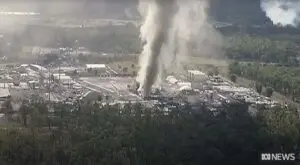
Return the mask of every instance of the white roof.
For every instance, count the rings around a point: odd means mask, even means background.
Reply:
[[[60,70],[67,71],[72,71],[77,69],[79,68],[73,67],[60,67]]]
[[[78,83],[75,82],[73,86],[73,88],[79,89],[82,88],[82,85]]]
[[[193,89],[189,86],[181,86],[179,90],[181,91],[186,90],[191,90]]]
[[[60,75],[61,76],[67,76],[65,75],[67,74],[63,73],[58,74],[60,73],[54,73],[53,76],[55,77]]]
[[[221,89],[219,90],[230,92],[250,92],[251,90],[247,88],[241,87],[237,87],[229,86],[223,85],[225,86],[216,86],[213,88]]]
[[[26,82],[19,82],[21,83],[17,86],[16,86],[12,83],[0,83],[0,88],[4,88],[5,89],[9,88],[20,89],[28,89],[29,88]]]
[[[31,66],[36,68],[41,71],[47,71],[47,69],[46,68],[39,65],[31,64]]]
[[[206,75],[206,74],[198,70],[188,70],[189,73],[196,75]]]
[[[35,80],[30,80],[32,81],[28,81],[28,83],[39,83],[39,81]]]
[[[4,88],[0,88],[0,98],[7,97],[11,96],[10,95],[10,93],[8,89],[6,88],[2,89]]]
[[[59,77],[60,76],[55,76],[56,78],[60,78],[60,80],[69,80],[73,79],[69,76],[62,75]]]
[[[216,94],[223,99],[227,99],[228,98],[220,94]]]
[[[176,83],[180,86],[190,86],[191,88],[191,83],[189,82],[178,82],[180,83]]]
[[[173,76],[168,76],[166,79],[169,83],[174,84],[178,82],[178,80]]]
[[[104,64],[86,64],[86,67],[89,68],[104,68],[107,66]]]

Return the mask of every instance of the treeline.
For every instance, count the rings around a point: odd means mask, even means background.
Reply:
[[[260,82],[263,85],[267,87],[271,87],[275,90],[287,96],[291,96],[294,101],[300,101],[300,69],[296,67],[287,67],[279,65],[273,64],[268,64],[270,65],[264,64],[252,63],[234,62],[229,66],[229,70],[231,74],[235,74],[246,78]]]
[[[211,16],[213,16],[216,20],[224,22],[228,22],[233,23],[247,25],[260,24],[264,24],[272,22],[266,17],[265,13],[261,10],[260,5],[260,1],[246,0],[228,0],[224,1],[220,0],[212,0],[210,1],[209,1],[211,5],[209,11]]]
[[[254,165],[259,164],[261,152],[295,152],[298,147],[300,125],[297,113],[293,110],[285,109],[261,110],[255,117],[251,117],[247,111],[248,106],[244,104],[232,105],[224,105],[224,110],[217,115],[209,112],[204,106],[193,112],[188,106],[174,109],[167,113],[155,108],[146,108],[140,104],[129,104],[124,107],[94,104],[87,104],[79,103],[72,105],[57,104],[53,107],[54,112],[49,114],[44,103],[36,100],[30,103],[24,103],[20,110],[19,126],[9,127],[2,127],[0,135],[0,165],[97,165],[102,164],[129,165],[177,165],[188,164],[193,165],[206,164],[215,165],[224,164],[233,165],[237,164]]]
[[[71,28],[67,28],[51,26],[35,25],[29,26],[20,34],[15,36],[15,38],[10,42],[13,44],[19,45],[19,47],[22,45],[30,46],[53,47],[55,48],[60,47],[70,47],[74,48],[83,47],[95,52],[102,52],[125,53],[136,53],[140,51],[141,47],[139,36],[139,31],[137,27],[131,23],[126,24],[128,25],[113,26],[115,25],[105,25],[98,27],[86,27],[82,28],[78,27]],[[64,27],[64,24],[60,25]]]
[[[279,63],[289,65],[298,65],[299,63],[298,59],[300,48],[297,44],[291,41],[287,40],[273,40],[268,38],[256,36],[244,35],[237,35],[239,36],[234,36],[228,39],[228,44],[226,48],[226,56],[230,59],[249,61],[254,61],[270,63]]]

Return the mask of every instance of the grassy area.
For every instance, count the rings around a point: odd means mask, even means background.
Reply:
[[[194,69],[201,70],[206,72],[213,71],[216,67],[218,71],[218,72],[223,75],[227,75],[229,71],[228,70],[229,62],[225,60],[219,59],[210,58],[204,57],[198,57],[192,56],[191,58],[190,56],[186,64],[189,69]]]
[[[300,95],[299,90],[300,92],[299,83],[300,85],[299,72],[299,68],[295,67],[290,67],[271,65],[262,65],[259,63],[248,63],[240,62],[238,63],[233,63],[229,66],[231,73],[239,76],[237,83],[244,86],[254,88],[255,88],[256,81],[260,83],[264,86],[273,88],[276,92],[273,93],[273,99],[277,100],[283,103],[294,105],[297,107],[300,107],[299,101]]]
[[[228,67],[229,63],[225,60],[218,59],[214,59],[203,57],[199,57],[191,56],[193,57],[188,57],[186,62],[184,62],[184,65],[189,69],[197,69],[206,71],[210,71],[212,68],[217,67],[220,73],[224,75],[228,74]],[[139,68],[138,60],[136,59],[131,59],[127,59],[122,61],[116,61],[109,63],[109,66],[114,70],[120,73],[132,73],[133,71],[138,72]],[[169,74],[176,73],[182,73],[183,69],[175,65],[172,65],[169,69]],[[123,71],[124,68],[128,68],[128,71],[126,72]],[[131,66],[134,65],[134,67]]]
[[[220,67],[227,67],[228,65],[228,61],[220,59],[215,59],[211,58],[203,57],[190,56],[188,59],[188,62],[193,64],[206,65],[212,65]]]
[[[274,91],[272,96],[271,98],[283,104],[288,104],[294,106],[298,108],[300,108],[300,104],[293,101],[288,97],[281,94],[275,91]],[[255,81],[251,80],[241,77],[237,77],[237,79],[236,83],[239,85],[249,88],[255,89]],[[263,87],[263,90],[265,90],[265,87]]]

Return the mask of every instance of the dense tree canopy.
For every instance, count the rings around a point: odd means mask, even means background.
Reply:
[[[258,0],[211,0],[210,3],[211,3],[210,14],[215,19],[219,21],[235,23],[240,24],[252,25],[253,24],[263,24],[270,23],[270,20],[266,17],[265,13],[261,10],[260,5],[260,1]]]
[[[130,23],[126,26],[118,26],[106,25],[98,27],[92,27],[82,28],[76,27],[72,28],[68,28],[45,26],[28,26],[19,38],[18,41],[25,45],[31,46],[52,47],[74,47],[72,48],[84,47],[92,51],[99,52],[128,53],[135,53],[139,51],[141,46],[139,39],[139,29]]]
[[[291,41],[287,40],[277,40],[271,39],[264,37],[245,35],[234,36],[229,38],[227,43],[226,53],[227,57],[231,59],[242,60],[253,61],[266,62],[279,63],[291,65],[298,65],[297,57],[299,56],[299,52],[300,50],[299,46],[295,43]]]
[[[273,64],[268,65],[264,64],[253,63],[233,62],[229,67],[230,72],[249,79],[258,81],[267,87],[271,87],[275,89],[275,91],[277,91],[288,96],[290,96],[296,101],[300,99],[300,71],[298,67],[287,67],[279,65]]]
[[[139,165],[148,164],[158,165],[205,164],[217,165],[222,164],[245,164],[254,165],[259,163],[259,153],[269,151],[294,151],[299,141],[299,121],[295,111],[280,108],[272,110],[260,111],[256,117],[251,117],[247,112],[247,105],[242,104],[232,105],[224,105],[224,111],[217,115],[206,111],[205,107],[192,112],[188,107],[175,109],[167,113],[155,108],[146,108],[139,104],[128,105],[124,107],[93,104],[84,104],[80,103],[73,106],[60,104],[54,106],[55,112],[50,114],[46,113],[47,106],[38,100],[30,103],[24,103],[21,109],[23,115],[20,119],[22,126],[1,128],[0,141],[0,163],[6,165],[61,165],[65,164],[76,165],[121,164],[119,165],[135,164]],[[24,118],[27,121],[25,125]]]

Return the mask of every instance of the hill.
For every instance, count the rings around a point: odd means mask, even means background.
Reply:
[[[266,17],[265,13],[261,10],[260,5],[260,0],[211,0],[211,5],[210,14],[214,19],[218,21],[235,23],[240,24],[247,24],[245,25],[254,24],[259,24],[259,25],[267,23],[271,23],[269,19]]]
[[[1,10],[7,11],[38,12],[44,15],[49,16],[63,16],[90,17],[94,17],[122,19],[134,19],[138,18],[138,14],[137,10],[138,0],[96,0],[76,1],[64,0],[56,1],[34,0],[26,1],[12,0],[10,1],[4,1],[0,2],[0,6],[6,6]],[[261,9],[259,0],[210,0],[211,6],[210,12],[210,16],[214,19],[218,21],[235,23],[250,24],[264,24],[268,19],[265,14]]]

